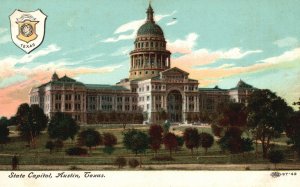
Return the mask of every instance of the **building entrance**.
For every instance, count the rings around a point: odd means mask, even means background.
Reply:
[[[170,92],[167,97],[167,102],[168,116],[168,120],[171,122],[182,122],[182,96],[180,92],[176,90],[174,90]]]

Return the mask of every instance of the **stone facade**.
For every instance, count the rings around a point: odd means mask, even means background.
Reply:
[[[50,81],[38,87],[34,88],[30,91],[30,104],[38,104],[50,118],[56,112],[63,112],[71,114],[76,120],[82,123],[87,123],[89,114],[100,112],[113,112],[111,111],[131,113],[142,112],[147,114],[147,123],[154,123],[159,120],[161,111],[165,111],[169,121],[181,123],[187,121],[187,116],[197,114],[204,111],[209,113],[215,111],[218,103],[230,101],[246,103],[248,97],[255,88],[240,80],[235,88],[229,89],[221,89],[217,87],[211,88],[198,88],[199,81],[189,78],[189,73],[175,67],[171,68],[170,52],[166,48],[166,41],[162,29],[155,22],[151,5],[148,6],[146,23],[138,30],[136,39],[134,43],[135,48],[130,53],[130,66],[129,77],[122,80],[115,85],[84,84],[66,76],[59,78],[55,72]]]

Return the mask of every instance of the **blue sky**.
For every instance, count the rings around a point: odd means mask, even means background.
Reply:
[[[0,115],[11,115],[19,103],[28,101],[28,93],[31,87],[47,81],[53,72],[57,71],[60,76],[66,74],[86,83],[113,84],[128,76],[129,64],[129,58],[128,53],[132,50],[136,31],[145,19],[145,12],[148,5],[148,0],[93,0],[79,1],[66,0],[62,1],[2,0],[0,8],[0,105],[10,110],[0,110]],[[168,48],[172,53],[172,59],[173,65],[188,71],[191,77],[199,80],[201,87],[211,87],[215,85],[224,88],[234,87],[240,78],[258,88],[266,88],[271,89],[291,103],[300,97],[300,29],[299,25],[300,15],[300,1],[294,0],[254,0],[250,1],[230,0],[213,0],[209,1],[193,0],[152,0],[152,6],[155,12],[157,22],[162,28],[168,43]],[[9,16],[16,8],[25,11],[33,11],[40,8],[47,16],[45,38],[41,46],[28,55],[13,44],[10,38]]]

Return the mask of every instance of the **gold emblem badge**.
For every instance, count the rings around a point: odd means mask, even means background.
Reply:
[[[10,16],[11,26],[11,32],[12,38],[15,44],[26,52],[29,53],[36,48],[42,43],[44,37],[45,29],[45,25],[46,15],[44,14],[39,10],[32,12],[25,12],[18,10],[17,10]]]
[[[28,16],[26,16],[30,18],[28,18],[23,21],[16,22],[18,25],[19,31],[19,35],[18,33],[17,38],[27,43],[34,40],[38,37],[36,33],[36,24],[40,21],[34,21],[34,18]]]

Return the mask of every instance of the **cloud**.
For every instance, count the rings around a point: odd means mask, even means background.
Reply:
[[[198,35],[195,33],[189,33],[186,37],[185,35],[185,39],[178,39],[173,42],[167,41],[167,49],[171,51],[173,53],[177,53],[186,54],[191,53],[193,48],[196,44],[196,39],[197,41]]]
[[[184,67],[189,67],[200,66],[214,63],[218,60],[223,59],[241,59],[251,54],[260,53],[263,51],[259,50],[255,50],[243,51],[239,48],[232,48],[226,51],[223,50],[213,51],[203,48],[205,49],[199,49],[186,54],[177,58],[173,60],[173,66]]]
[[[10,42],[11,40],[11,38],[9,34],[4,34],[6,35],[0,36],[0,44],[4,44]]]
[[[300,44],[299,43],[299,42],[297,38],[291,37],[287,37],[282,39],[281,39],[274,42],[273,44],[274,44],[281,48],[284,47],[295,47]]]
[[[36,59],[40,57],[45,56],[51,53],[56,52],[61,50],[61,48],[55,44],[50,44],[52,45],[49,45],[45,48],[40,50],[33,53],[24,55],[21,59],[18,60],[18,63],[27,63],[31,62]]]
[[[165,24],[168,26],[169,26],[173,25],[177,23],[177,20],[174,20]]]
[[[85,59],[83,60],[86,61],[90,61],[95,59],[99,59],[97,58],[101,57],[105,55],[103,53],[99,53],[101,54],[92,55]]]
[[[271,64],[269,65],[276,64],[288,61],[292,61],[296,60],[300,58],[300,48],[295,48],[295,49],[288,51],[284,52],[282,55],[273,57],[271,57],[263,60],[261,61],[266,63],[267,64]]]
[[[34,52],[30,54],[26,54],[20,57],[16,57],[12,56],[5,57],[1,60],[0,61],[1,68],[0,71],[0,81],[7,77],[13,76],[20,72],[21,69],[16,68],[14,67],[18,64],[24,64],[29,63],[40,57],[45,56],[49,54],[61,50],[59,49],[61,48],[54,44],[51,44],[45,48],[38,51]],[[32,70],[28,70],[29,72]]]
[[[122,47],[116,50],[115,52],[110,55],[112,56],[128,56],[130,51],[132,48],[132,46],[126,46]]]
[[[229,64],[225,63],[227,64],[222,64],[222,65],[217,67],[217,69],[220,69],[232,67],[235,65],[231,63],[232,64]]]
[[[25,68],[25,67],[14,69],[8,69],[14,74],[21,75],[25,75],[26,78],[17,81],[7,86],[0,87],[0,97],[1,99],[0,116],[10,116],[14,115],[18,107],[21,103],[28,102],[28,94],[31,88],[40,85],[49,81],[54,71],[55,71],[61,76],[65,74],[71,77],[73,77],[84,74],[103,73],[109,73],[123,66],[121,64],[117,65],[108,66],[92,68],[86,67],[67,68],[65,65],[71,63],[63,59],[59,60],[45,64],[40,65],[33,68]]]
[[[6,28],[1,28],[0,26],[0,34],[7,32],[9,30]]]
[[[121,40],[125,40],[134,39],[139,28],[141,26],[145,23],[145,19],[139,19],[141,20],[137,20],[131,21],[120,26],[114,31],[114,35],[118,35],[119,36],[110,37],[101,41],[104,42],[108,43],[111,42],[117,42]],[[168,17],[174,14],[175,14],[176,11],[174,11],[170,14],[162,15],[156,15],[154,19],[157,22],[166,17]],[[129,32],[129,34],[123,34],[127,32]]]
[[[259,52],[261,50],[247,51],[243,52],[234,48],[227,51],[220,51],[210,52],[205,49],[201,49],[173,60],[173,66],[176,66],[190,73],[191,77],[199,80],[202,86],[208,85],[217,82],[221,78],[228,77],[240,74],[252,72],[264,71],[272,68],[281,67],[285,65],[288,67],[288,63],[293,62],[300,59],[300,48],[296,48],[292,50],[284,52],[281,55],[268,58],[261,60],[254,64],[247,66],[234,66],[231,64],[224,64],[218,67],[210,68],[196,68],[193,66],[199,66],[207,64],[211,64],[218,60],[222,58],[233,59],[240,58],[255,52]],[[231,52],[235,50],[237,52]]]

